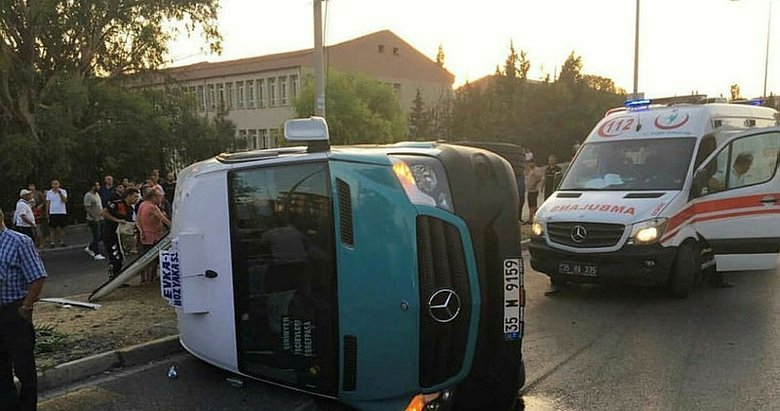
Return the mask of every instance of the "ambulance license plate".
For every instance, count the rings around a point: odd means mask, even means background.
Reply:
[[[523,262],[521,258],[509,258],[504,260],[503,266],[504,286],[504,313],[503,332],[504,340],[519,340],[522,336],[523,318],[521,294],[523,285]]]
[[[558,270],[560,274],[575,275],[589,277],[596,277],[598,273],[598,267],[592,264],[571,262],[560,262],[559,265]]]

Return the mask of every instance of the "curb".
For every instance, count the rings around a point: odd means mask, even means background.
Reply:
[[[38,373],[38,391],[42,392],[58,388],[116,368],[141,365],[184,350],[179,341],[179,335],[173,335],[137,345],[123,348],[61,364]]]
[[[76,245],[72,245],[64,247],[48,248],[43,248],[38,250],[39,255],[43,256],[44,255],[54,255],[68,253],[75,251],[82,251],[83,253],[84,248],[89,247],[89,242],[84,244]]]

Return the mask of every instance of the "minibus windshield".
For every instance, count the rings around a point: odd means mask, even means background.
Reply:
[[[334,235],[328,166],[326,162],[318,162],[257,168],[230,172],[229,178],[236,326],[239,363],[239,370],[250,375],[318,393],[335,395],[338,380],[337,317]]]
[[[631,191],[642,190],[680,190],[684,184],[691,160],[696,139],[692,137],[676,138],[616,140],[604,142],[586,143],[575,158],[561,184],[559,190]]]

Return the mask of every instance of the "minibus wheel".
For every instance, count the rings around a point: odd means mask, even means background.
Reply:
[[[672,296],[678,298],[684,298],[688,296],[695,287],[701,266],[699,260],[699,253],[698,248],[695,243],[691,241],[687,241],[678,248],[669,283],[669,291]]]

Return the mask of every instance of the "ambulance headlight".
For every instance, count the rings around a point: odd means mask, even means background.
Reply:
[[[405,155],[390,156],[393,171],[411,202],[415,204],[434,206],[452,212],[453,208],[450,190],[446,173],[442,164],[435,158],[423,156]]]
[[[665,232],[667,224],[667,218],[661,218],[657,219],[649,220],[633,225],[631,238],[635,244],[652,244],[657,242]]]
[[[531,229],[532,234],[537,237],[541,237],[544,233],[544,225],[540,222],[536,220],[534,220]]]

